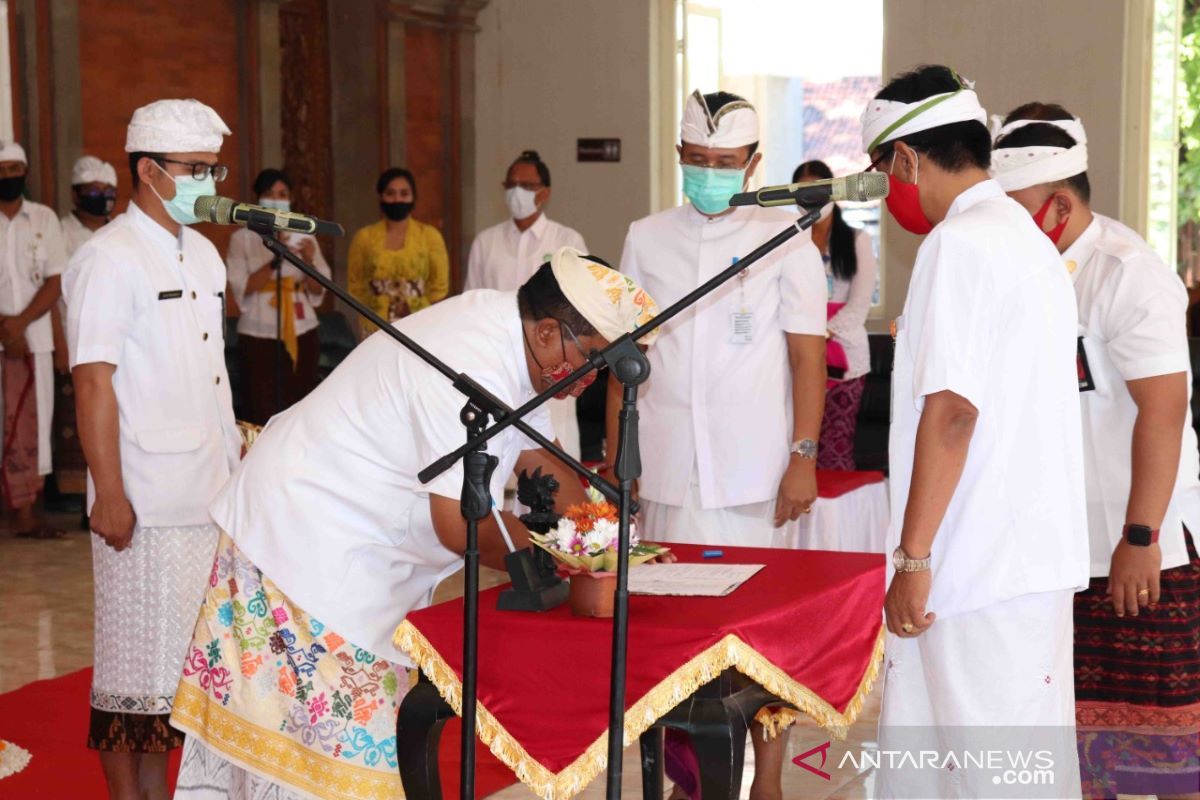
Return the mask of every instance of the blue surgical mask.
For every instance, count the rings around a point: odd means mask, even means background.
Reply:
[[[151,185],[151,189],[159,198],[168,214],[173,220],[182,225],[195,224],[202,221],[195,215],[194,206],[198,197],[215,195],[215,181],[211,174],[203,180],[197,180],[190,175],[180,176],[171,175],[155,160],[156,166],[174,180],[176,189],[175,196],[169,201],[163,199]]]
[[[266,198],[260,198],[259,203],[262,207],[269,208],[281,212],[286,213],[290,212],[290,201],[286,199]]]
[[[684,194],[696,209],[703,213],[715,215],[726,211],[729,207],[729,201],[732,196],[742,191],[745,181],[745,168],[726,169],[705,167],[683,164],[682,169]]]

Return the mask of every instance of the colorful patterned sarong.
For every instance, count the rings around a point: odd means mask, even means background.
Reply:
[[[1075,666],[1077,733],[1084,798],[1104,798],[1125,795],[1178,796],[1200,792],[1200,561],[1193,540],[1188,536],[1189,564],[1161,572],[1161,600],[1154,609],[1142,609],[1138,616],[1117,617],[1106,595],[1107,578],[1093,579],[1087,591],[1075,595]]]
[[[0,462],[0,480],[5,506],[10,510],[30,507],[35,501],[44,481],[38,471],[38,415],[33,356],[11,357],[4,353],[0,378],[3,394],[3,453]]]
[[[409,688],[408,672],[352,644],[295,605],[222,534],[206,598],[185,661],[171,722],[234,767],[284,786],[331,800],[360,800],[402,797],[395,734],[398,705]]]

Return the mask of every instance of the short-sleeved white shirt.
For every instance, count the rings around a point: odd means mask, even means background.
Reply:
[[[67,255],[59,221],[54,211],[46,206],[25,200],[13,219],[0,213],[0,315],[9,316],[19,314],[27,308],[35,295],[49,277],[61,275],[67,264]],[[53,333],[50,316],[47,312],[28,326],[25,336],[31,352],[45,353],[54,351]]]
[[[184,226],[177,238],[131,203],[127,211],[96,232],[72,258],[63,279],[67,308],[67,335],[71,366],[101,362],[116,365],[113,381],[119,413],[121,462],[125,490],[142,527],[209,524],[208,504],[227,478],[240,455],[241,441],[235,422],[223,351],[225,269],[216,248],[202,235]],[[89,472],[88,509],[94,501],[94,489]]]
[[[1004,194],[997,182],[988,179],[963,192],[919,248],[902,317],[897,322],[890,441],[891,524],[888,535],[888,551],[899,545],[912,476],[916,437],[926,395],[948,390],[969,400],[979,411],[963,472],[933,544],[929,610],[943,616],[967,612],[1030,593],[1085,587],[1089,576],[1079,401],[1075,369],[1076,308],[1070,284],[1057,252],[1024,209]]]
[[[95,232],[82,223],[74,213],[69,213],[61,217],[60,223],[68,260]]]
[[[272,260],[273,254],[263,243],[260,235],[249,229],[240,229],[231,236],[227,258],[229,282],[240,310],[238,334],[261,338],[276,339],[277,323],[274,291],[259,291],[247,298],[245,288],[250,275]],[[288,263],[283,263],[278,273],[296,282],[293,297],[296,335],[301,335],[316,329],[319,324],[316,308],[324,298],[324,289],[312,294],[304,288],[305,274],[298,268]],[[281,233],[282,241],[293,251],[299,254],[302,241],[311,240],[314,245],[313,266],[327,278],[331,276],[331,271],[315,238],[308,234]]]
[[[509,219],[481,231],[476,237],[469,252],[468,267],[463,290],[486,288],[502,291],[514,291],[521,287],[552,254],[562,247],[569,246],[586,253],[586,245],[582,236],[573,229],[547,218],[544,213],[525,231],[520,231],[513,220]]]
[[[441,545],[432,526],[428,499],[431,494],[458,500],[462,487],[462,461],[426,486],[416,479],[420,470],[466,441],[459,415],[466,400],[442,375],[379,331],[364,341],[307,398],[272,419],[212,506],[213,519],[235,540],[241,550],[297,604],[350,641],[382,657],[408,663],[391,642],[393,631],[410,610],[427,605],[437,583],[460,567],[462,558]],[[514,409],[534,395],[526,363],[516,294],[484,290],[458,295],[396,322],[396,326],[458,372],[464,372]],[[488,451],[501,459],[490,488],[497,503],[527,439],[511,427],[489,442]],[[529,420],[543,435],[553,436],[544,405]]]
[[[822,261],[807,232],[802,232],[664,326],[660,337],[648,353],[652,374],[642,388],[639,405],[643,475],[639,482],[641,495],[660,504],[683,505],[694,463],[697,467],[703,508],[723,508],[773,500],[787,465],[792,434],[792,397],[786,333],[825,336],[827,287]],[[636,280],[664,309],[797,221],[796,215],[786,209],[736,208],[732,214],[710,219],[687,204],[638,220],[629,227],[620,270]],[[733,314],[750,313],[751,341],[733,344]]]
[[[1190,397],[1191,373],[1186,328],[1187,292],[1182,282],[1133,230],[1112,219],[1098,215],[1063,255],[1078,300],[1079,328],[1094,389],[1081,389],[1087,507],[1091,547],[1091,576],[1108,576],[1112,553],[1121,538],[1131,483],[1132,433],[1138,410],[1126,386],[1127,381],[1177,373],[1187,373]],[[1188,561],[1183,532],[1185,520],[1193,531],[1200,531],[1200,455],[1189,409],[1184,427],[1180,464],[1173,498],[1159,531],[1164,570],[1182,565]]]

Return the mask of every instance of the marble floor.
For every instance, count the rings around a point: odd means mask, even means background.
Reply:
[[[64,540],[34,541],[14,538],[9,530],[0,530],[0,693],[10,691],[34,680],[56,677],[92,664],[92,584],[90,536],[75,530]],[[871,774],[856,774],[851,765],[837,770],[843,752],[873,747],[880,693],[877,686],[845,743],[833,744],[825,770],[832,775],[827,781],[790,762],[793,757],[825,743],[829,737],[812,722],[798,726],[790,735],[783,777],[785,798],[865,798],[871,796]],[[625,754],[623,776],[623,797],[641,798],[639,757],[636,746]],[[462,594],[461,579],[453,578],[440,586],[435,599],[442,600]],[[536,797],[519,784],[492,796],[506,800]],[[590,800],[604,797],[605,782],[602,775],[578,797]],[[747,799],[754,754],[748,745],[742,797]],[[78,515],[54,518],[53,522],[65,529],[78,528]],[[500,582],[500,572],[481,576],[484,587]]]

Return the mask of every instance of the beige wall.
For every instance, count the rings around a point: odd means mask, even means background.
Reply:
[[[924,63],[944,63],[953,66],[965,77],[976,81],[976,90],[989,112],[1003,114],[1025,101],[1037,100],[1060,103],[1081,117],[1088,130],[1089,172],[1093,188],[1093,206],[1101,213],[1118,216],[1121,206],[1121,169],[1126,141],[1138,127],[1124,122],[1122,91],[1124,85],[1127,11],[1143,6],[1147,0],[1003,0],[884,0],[884,78]],[[886,263],[883,314],[875,327],[881,330],[901,312],[919,238],[904,232],[888,217],[884,225],[883,255]],[[1132,186],[1145,180],[1126,169],[1125,181]]]
[[[475,224],[480,230],[506,218],[501,185],[508,165],[524,149],[536,149],[551,170],[553,185],[547,216],[580,231],[591,251],[616,265],[629,223],[651,212],[652,181],[651,54],[653,0],[492,0],[479,16],[475,66]],[[623,144],[620,164],[576,162],[576,138],[619,137]]]

